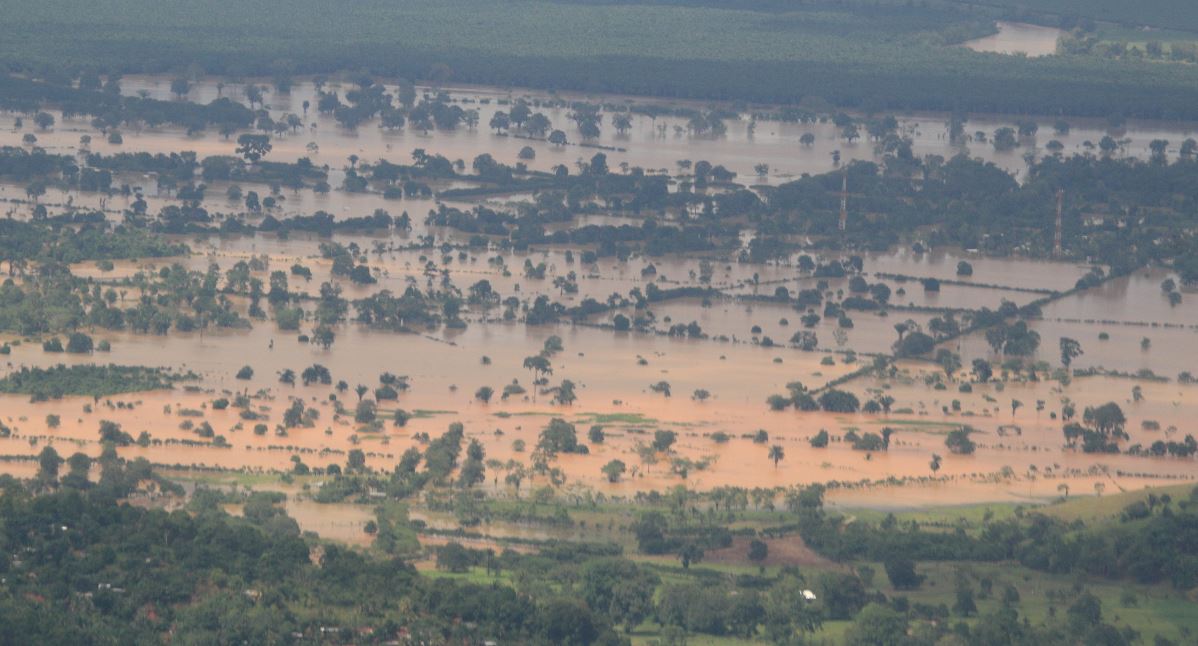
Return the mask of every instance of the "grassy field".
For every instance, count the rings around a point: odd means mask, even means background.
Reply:
[[[1080,520],[1088,524],[1115,520],[1126,506],[1134,502],[1146,500],[1150,494],[1160,495],[1167,494],[1175,500],[1188,498],[1195,486],[1191,483],[1164,487],[1154,487],[1122,493],[1108,493],[1101,496],[1071,496],[1068,501],[1038,509],[1044,514],[1068,521]]]
[[[1045,574],[1010,564],[946,563],[921,563],[917,570],[927,578],[923,586],[917,591],[895,591],[887,582],[882,564],[874,564],[877,587],[889,596],[906,595],[912,603],[952,606],[955,600],[955,587],[958,576],[962,575],[972,583],[976,595],[982,578],[991,579],[994,587],[990,598],[977,597],[979,615],[994,610],[1001,605],[1000,596],[1003,585],[1010,583],[1020,594],[1019,612],[1034,624],[1047,620],[1051,607],[1060,614],[1084,588],[1102,600],[1104,617],[1120,626],[1129,626],[1142,635],[1145,643],[1152,643],[1156,635],[1182,643],[1187,641],[1183,636],[1183,628],[1191,633],[1198,632],[1198,608],[1181,594],[1166,585],[1148,586]]]
[[[168,469],[163,469],[164,475],[173,480],[183,482],[190,482],[210,486],[237,486],[260,490],[278,490],[285,487],[289,488],[298,487],[324,480],[326,476],[292,476],[292,483],[288,484],[283,482],[278,474],[270,473],[216,472],[193,471],[189,470],[179,471]]]
[[[987,503],[964,505],[927,507],[895,512],[894,517],[900,522],[916,522],[922,525],[961,527],[968,531],[980,529],[987,520],[999,521],[1011,518],[1021,511],[1027,513],[1039,513],[1066,521],[1080,520],[1087,524],[1117,521],[1122,510],[1131,503],[1146,500],[1151,493],[1159,496],[1167,494],[1175,500],[1187,499],[1195,486],[1191,483],[1159,487],[1152,487],[1126,492],[1105,493],[1102,497],[1093,495],[1091,490],[1075,492],[1067,499],[1059,498],[1054,502],[1042,505],[1019,503]],[[891,512],[866,508],[846,507],[837,509],[842,513],[867,521],[878,522]]]
[[[934,507],[902,511],[894,514],[899,522],[916,522],[922,525],[962,527],[968,530],[979,529],[988,519],[998,521],[1014,517],[1017,508],[1032,509],[1041,511],[1045,508],[1014,503],[988,503],[984,504]],[[851,508],[842,508],[841,512],[865,521],[878,522],[890,513],[871,509]]]

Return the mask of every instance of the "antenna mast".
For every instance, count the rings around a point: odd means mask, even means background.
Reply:
[[[1063,201],[1064,193],[1063,189],[1059,189],[1056,193],[1056,199],[1057,197],[1054,239],[1053,254],[1056,257],[1060,257],[1063,255],[1062,244],[1062,219]]]

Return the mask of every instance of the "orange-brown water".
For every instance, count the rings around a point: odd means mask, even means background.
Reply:
[[[540,431],[553,415],[574,421],[583,435],[592,424],[604,425],[609,439],[586,454],[557,457],[570,482],[621,496],[683,484],[702,489],[723,485],[772,487],[814,482],[911,481],[899,487],[857,486],[834,493],[833,499],[894,504],[896,499],[940,503],[1049,497],[1063,478],[1087,487],[1097,478],[1125,486],[1198,476],[1191,460],[1085,455],[1063,448],[1059,421],[1050,418],[1065,396],[1083,407],[1117,400],[1128,414],[1132,442],[1149,444],[1167,433],[1141,430],[1143,421],[1157,421],[1175,441],[1193,431],[1196,386],[1102,377],[1078,379],[1066,388],[1055,382],[978,385],[970,395],[924,384],[937,367],[909,362],[896,379],[864,378],[840,386],[866,400],[883,391],[896,400],[890,416],[770,412],[764,400],[796,379],[815,389],[860,367],[831,352],[887,353],[897,337],[893,325],[908,318],[925,327],[932,312],[851,312],[855,327],[838,336],[834,320],[817,323],[820,352],[758,345],[765,336],[784,344],[800,327],[801,311],[750,297],[815,286],[791,261],[751,266],[713,257],[711,285],[735,298],[677,300],[649,305],[658,331],[695,320],[711,338],[691,340],[565,324],[539,327],[482,321],[498,312],[467,311],[468,329],[415,335],[375,331],[350,323],[340,327],[331,351],[304,344],[265,321],[248,331],[152,336],[92,331],[113,344],[113,353],[82,356],[43,353],[37,341],[15,346],[3,369],[96,361],[197,371],[200,391],[148,392],[110,398],[135,405],[123,408],[78,397],[34,404],[19,396],[0,396],[0,417],[15,433],[0,441],[0,455],[34,455],[49,441],[62,453],[96,453],[99,420],[115,420],[135,437],[145,430],[159,443],[121,450],[159,463],[240,469],[287,470],[294,455],[312,467],[344,462],[348,450],[361,447],[373,468],[391,469],[419,431],[435,435],[459,419],[494,459],[526,463]],[[523,253],[480,251],[462,259],[430,251],[392,251],[426,233],[461,242],[460,234],[422,225],[433,200],[384,201],[380,195],[284,191],[283,215],[324,209],[341,217],[365,215],[376,208],[410,212],[416,228],[409,234],[334,237],[361,246],[380,282],[367,288],[330,276],[330,262],[319,258],[319,239],[307,236],[186,239],[194,254],[186,258],[118,263],[108,272],[87,263],[72,267],[76,274],[110,282],[177,261],[196,271],[261,256],[269,266],[258,277],[299,262],[313,269],[313,281],[291,280],[291,290],[316,295],[323,281],[337,282],[350,300],[384,289],[440,285],[443,275],[461,290],[484,278],[503,296],[549,295],[568,306],[657,283],[663,288],[697,284],[703,266],[697,257],[603,259],[591,265],[567,261],[564,249],[537,249]],[[1168,306],[1158,287],[1168,272],[1152,269],[1052,303],[1032,326],[1043,336],[1036,358],[1057,366],[1059,336],[1078,338],[1086,351],[1073,365],[1130,372],[1147,369],[1172,378],[1194,366],[1198,297],[1187,293],[1179,306]],[[674,135],[678,119],[637,117],[627,136],[606,130],[599,143],[624,149],[609,152],[609,163],[675,170],[678,158],[726,164],[748,181],[757,162],[769,163],[768,183],[831,168],[831,151],[874,160],[872,143],[843,144],[828,124],[760,123],[750,137],[745,118],[719,140]],[[894,306],[996,308],[1005,299],[1022,305],[1042,295],[1017,288],[1064,291],[1088,270],[1084,265],[989,258],[951,248],[918,254],[906,248],[864,255],[866,274],[891,286]],[[594,154],[594,148],[561,148],[478,131],[381,133],[370,123],[352,134],[312,111],[304,132],[277,139],[270,159],[292,160],[305,155],[331,167],[334,186],[348,155],[403,161],[416,146],[467,162],[482,151],[512,163],[520,147],[531,144],[538,153],[531,166],[542,170]],[[361,433],[352,419],[353,390],[338,395],[350,411],[335,417],[329,386],[287,386],[277,383],[281,370],[301,371],[316,362],[328,367],[336,380],[375,387],[383,371],[411,378],[397,405],[418,415],[405,426]],[[125,145],[111,147],[85,121],[61,121],[52,131],[36,133],[40,144],[55,152],[74,151],[81,134],[93,134],[92,150],[230,154],[234,145],[214,135],[193,138],[169,129],[125,132]],[[549,335],[561,335],[566,350],[554,357],[550,386],[568,378],[579,386],[573,406],[552,405],[550,394],[536,394],[522,359],[538,353]],[[827,449],[811,449],[806,439],[825,428],[837,438],[852,429],[876,432],[888,425],[897,429],[889,452],[866,454],[835,440]],[[942,120],[911,116],[901,119],[919,154],[952,154]],[[977,455],[953,456],[944,448],[944,432],[964,422],[979,428]],[[315,425],[275,435],[284,410],[296,396],[320,412]],[[929,294],[918,282],[875,278],[875,272],[955,280],[960,260],[972,262],[974,275]],[[211,400],[240,392],[255,395],[252,406],[264,419],[244,422],[236,410],[212,411]],[[69,205],[99,207],[100,196],[52,189],[40,200],[57,213]],[[1186,133],[1154,123],[1129,127],[1129,152],[1157,137],[1177,139]],[[301,82],[290,96],[267,96],[272,113],[298,112],[314,88]],[[996,358],[980,333],[947,344],[965,359]],[[180,425],[208,421],[232,448],[179,445],[202,439]],[[517,378],[529,394],[482,404],[472,396],[481,385],[500,390]],[[123,89],[166,98],[168,81],[160,78],[127,78]],[[24,187],[0,184],[0,197],[16,217],[27,217]],[[642,449],[659,429],[679,434],[673,453],[652,455]],[[1011,169],[1023,164],[1018,153],[998,154],[985,144],[969,150]],[[1104,132],[1083,124],[1061,139],[1071,151]],[[146,187],[151,213],[174,199],[156,194],[152,177],[121,178]],[[608,484],[599,469],[614,458],[630,467],[622,482]],[[0,144],[20,144],[10,115],[0,115]],[[525,259],[548,266],[545,280],[525,279],[521,269]],[[573,271],[579,293],[565,295],[552,281]],[[224,185],[213,185],[206,205],[217,211],[225,205]],[[192,90],[192,100],[215,99],[215,84],[205,81]],[[488,486],[500,495],[512,495],[500,473],[488,473]],[[0,472],[29,475],[32,462],[5,462]],[[766,457],[770,445],[782,445],[787,456],[775,467]],[[471,88],[454,94],[472,101],[500,95]],[[104,205],[115,219],[129,200],[111,196]],[[672,461],[708,462],[680,477]],[[989,130],[1006,123],[979,118],[967,128]],[[244,364],[255,368],[253,380],[239,381],[232,376]],[[556,126],[566,126],[566,109],[547,109]],[[770,435],[765,445],[740,437],[759,429]],[[661,380],[671,384],[670,399],[648,389]],[[621,216],[590,216],[597,222],[637,223]],[[477,103],[484,125],[498,105]],[[798,146],[800,133],[816,133],[814,147]],[[945,457],[935,477],[928,465],[934,452]],[[540,476],[523,485],[520,496],[548,481]],[[47,429],[46,415],[61,415],[61,428]],[[362,514],[344,520],[355,537]],[[832,280],[830,290],[847,290],[847,280]],[[1132,401],[1131,388],[1142,386],[1143,401]],[[710,392],[706,402],[691,399],[697,389]],[[251,431],[259,421],[269,426],[265,436]],[[723,444],[710,437],[719,431],[732,437]],[[1013,416],[1011,399],[1025,403]],[[641,273],[652,262],[657,275]],[[589,322],[608,323],[610,313]]]

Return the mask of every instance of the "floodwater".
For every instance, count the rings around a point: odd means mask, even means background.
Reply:
[[[480,114],[479,125],[474,130],[464,126],[452,131],[385,131],[372,120],[352,132],[339,126],[331,116],[319,114],[313,106],[304,116],[303,101],[316,105],[316,89],[311,82],[297,82],[289,94],[279,94],[267,88],[265,103],[274,119],[293,112],[305,122],[299,131],[274,137],[269,160],[294,161],[302,157],[331,168],[330,185],[339,186],[341,169],[349,165],[350,154],[366,162],[383,159],[406,164],[415,148],[464,162],[467,168],[476,155],[488,153],[501,162],[515,165],[521,148],[533,147],[536,159],[524,160],[530,169],[548,171],[560,164],[573,171],[597,152],[605,152],[610,168],[640,167],[649,172],[679,173],[679,160],[708,160],[736,172],[744,184],[779,184],[807,173],[829,172],[835,168],[834,152],[843,160],[882,160],[875,143],[862,138],[851,143],[839,137],[839,129],[830,121],[807,123],[753,120],[751,112],[741,111],[738,119],[726,119],[727,133],[718,137],[692,135],[686,131],[686,118],[631,115],[631,129],[619,134],[606,117],[600,137],[584,146],[569,117],[570,109],[555,104],[532,108],[545,114],[573,143],[563,146],[493,131],[486,126],[496,111],[507,110],[514,99],[544,102],[562,99],[539,93],[448,87],[452,99]],[[235,138],[224,139],[214,132],[191,137],[177,128],[123,129],[123,144],[112,145],[84,119],[64,119],[56,112],[57,125],[47,131],[36,131],[28,119],[22,131],[13,129],[15,115],[0,115],[0,145],[20,145],[23,134],[34,133],[38,145],[58,154],[78,151],[83,134],[93,137],[88,149],[98,153],[195,151],[199,157],[235,154]],[[1011,172],[1021,173],[1025,169],[1024,153],[1049,154],[1043,146],[1053,139],[1063,143],[1063,155],[1096,151],[1092,146],[1108,133],[1104,122],[1076,119],[1068,133],[1053,133],[1054,119],[1040,119],[1038,135],[1012,151],[995,151],[991,144],[978,141],[961,146],[949,142],[945,115],[928,114],[897,114],[901,135],[911,138],[914,154],[950,157],[961,152],[993,162]],[[1171,140],[1170,155],[1193,130],[1191,123],[1129,122],[1123,131],[1114,134],[1124,145],[1119,154],[1147,156],[1152,139]],[[375,208],[408,209],[414,217],[426,209],[408,207],[405,200],[385,202],[377,194],[369,204],[361,196],[335,191],[312,203],[336,215],[348,210],[359,216]],[[126,77],[121,84],[126,95],[144,92],[155,98],[170,99],[169,77]],[[999,127],[1014,125],[1012,118],[972,115],[965,128],[971,139],[976,131],[989,134]],[[214,79],[195,83],[187,99],[206,103],[218,97]],[[230,84],[221,91],[224,97],[245,102],[244,85]],[[581,96],[579,100],[620,104],[628,101],[619,97]],[[343,94],[352,86],[334,81],[325,88]],[[810,146],[799,143],[805,133],[816,137]],[[763,176],[754,169],[760,163],[769,167]],[[283,208],[299,208],[297,201]]]
[[[761,343],[767,338],[776,344],[786,344],[795,333],[801,331],[815,332],[820,341],[819,348],[829,350],[852,350],[859,353],[889,353],[891,346],[897,339],[894,324],[911,319],[923,326],[932,318],[932,314],[891,311],[886,317],[877,312],[848,312],[854,326],[843,330],[843,342],[836,337],[838,325],[836,318],[821,318],[818,324],[810,328],[801,324],[800,319],[805,313],[782,303],[746,301],[717,301],[708,306],[695,299],[680,299],[647,307],[655,319],[654,328],[664,333],[673,325],[697,322],[705,334],[715,337],[727,337],[735,341]],[[628,309],[625,313],[631,319],[637,314]]]
[[[953,248],[939,248],[919,253],[907,248],[898,248],[889,252],[868,254],[864,256],[866,271],[909,275],[922,278],[936,278],[942,280],[958,280],[968,284],[984,284],[1065,291],[1074,287],[1077,280],[1088,272],[1089,265],[1041,260],[987,257],[979,254]],[[972,266],[973,274],[967,277],[957,275],[957,268],[960,261],[968,262]]]
[[[1191,291],[1183,291],[1181,304],[1172,305],[1160,286],[1165,280],[1171,279],[1176,283],[1180,282],[1175,273],[1159,267],[1140,270],[1128,275],[1105,283],[1097,288],[1084,291],[1070,298],[1057,301],[1042,309],[1045,318],[1129,324],[1155,324],[1192,327],[1198,324],[1198,293]]]
[[[1060,365],[1059,343],[1062,336],[1080,341],[1084,354],[1073,361],[1073,368],[1100,368],[1127,373],[1137,373],[1147,370],[1172,379],[1182,372],[1198,373],[1198,356],[1192,350],[1198,342],[1198,294],[1183,292],[1181,303],[1172,306],[1159,285],[1167,278],[1178,279],[1175,274],[1160,268],[1151,268],[1107,282],[1100,286],[1050,303],[1042,308],[1042,319],[1031,322],[1031,327],[1041,335],[1041,343],[1033,358],[1047,362],[1054,367]],[[995,357],[982,334],[975,334],[960,339],[956,347],[965,358]]]
[[[1133,373],[1148,368],[1172,381],[1144,382],[1111,376],[1080,378],[1068,386],[1046,381],[978,385],[965,394],[934,365],[910,361],[894,379],[859,378],[838,386],[865,401],[882,394],[895,398],[890,415],[771,412],[764,401],[796,380],[816,389],[869,364],[869,353],[888,353],[897,336],[893,324],[910,319],[923,326],[945,309],[998,307],[1005,299],[1021,305],[1071,288],[1090,268],[1082,264],[985,257],[960,248],[863,254],[865,278],[893,289],[888,312],[851,312],[851,330],[823,318],[812,329],[821,341],[815,353],[785,347],[804,313],[763,296],[812,288],[818,281],[798,271],[797,256],[756,266],[717,255],[608,258],[587,265],[552,246],[518,253],[488,249],[445,255],[434,249],[406,249],[422,235],[460,244],[463,235],[422,223],[437,200],[384,200],[380,194],[283,190],[278,216],[328,210],[339,217],[362,216],[378,208],[412,215],[414,231],[387,235],[335,235],[337,243],[358,245],[379,282],[365,287],[331,275],[331,263],[320,257],[320,239],[310,235],[182,238],[194,252],[187,258],[118,262],[107,272],[88,262],[71,268],[78,275],[108,283],[176,261],[201,272],[214,263],[223,271],[251,257],[266,261],[259,279],[299,262],[313,270],[312,281],[291,277],[291,290],[315,296],[322,282],[336,282],[350,301],[384,289],[468,287],[484,279],[503,297],[548,296],[568,306],[646,288],[709,285],[727,296],[664,301],[622,314],[652,318],[651,331],[616,332],[606,327],[615,311],[576,325],[529,326],[495,321],[502,309],[465,311],[466,329],[400,334],[345,323],[330,351],[302,343],[267,320],[247,330],[149,336],[98,330],[88,332],[113,344],[112,353],[83,356],[44,353],[36,339],[15,345],[0,370],[65,363],[109,362],[196,371],[201,377],[190,389],[32,403],[22,396],[0,396],[0,418],[14,433],[0,440],[0,455],[35,455],[45,443],[97,456],[99,420],[118,421],[130,435],[150,434],[150,445],[122,447],[122,454],[185,468],[287,470],[295,456],[311,467],[345,463],[348,450],[362,448],[371,467],[390,471],[418,433],[438,434],[456,420],[484,445],[488,458],[527,465],[541,429],[556,415],[576,424],[582,437],[593,424],[605,427],[607,440],[590,444],[590,454],[556,457],[570,484],[621,496],[683,484],[702,489],[724,485],[768,487],[831,481],[841,484],[833,500],[893,503],[897,486],[903,499],[946,503],[1052,497],[1059,482],[1069,481],[1076,491],[1100,480],[1128,488],[1196,477],[1193,460],[1079,454],[1063,447],[1059,420],[1051,419],[1066,397],[1083,407],[1117,400],[1128,415],[1132,444],[1184,437],[1196,412],[1198,387],[1176,382],[1177,372],[1198,372],[1194,356],[1198,295],[1186,292],[1180,305],[1170,305],[1159,285],[1170,273],[1152,268],[1049,304],[1033,325],[1043,338],[1035,358],[1057,366],[1059,336],[1077,338],[1086,352],[1073,365]],[[677,159],[710,159],[753,181],[753,163],[769,163],[768,184],[832,168],[831,151],[842,150],[846,158],[876,159],[872,143],[844,144],[830,124],[758,123],[751,136],[746,115],[717,140],[673,133],[678,118],[636,116],[627,135],[603,129],[611,167],[625,163],[675,173]],[[483,151],[510,163],[524,144],[537,150],[531,166],[543,170],[590,156],[596,148],[557,147],[478,130],[383,133],[373,123],[348,133],[326,117],[309,112],[302,132],[277,139],[270,159],[291,160],[304,156],[330,166],[334,186],[349,155],[405,161],[414,147],[467,161]],[[91,134],[96,152],[196,150],[201,156],[232,153],[233,144],[213,135],[195,138],[169,129],[126,132],[123,146],[110,146],[86,122],[70,120],[36,136],[49,150],[74,152],[81,134]],[[364,545],[369,508],[348,508],[338,517],[298,500],[288,508],[305,529]],[[353,421],[357,383],[375,387],[384,371],[410,378],[398,402],[383,402],[380,428],[363,428]],[[571,406],[555,404],[522,365],[552,335],[560,336],[566,349],[554,356],[547,386],[574,381],[578,399]],[[909,115],[900,119],[920,154],[952,155],[942,118]],[[283,386],[277,375],[319,363],[352,388],[339,394],[329,385]],[[851,430],[877,432],[886,425],[898,430],[887,452],[854,451],[840,437]],[[452,90],[454,97],[481,111],[483,125],[512,93],[469,88]],[[1187,130],[1168,124],[1133,124],[1127,131],[1129,153],[1160,137],[1179,141]],[[40,199],[53,212],[101,205],[101,196],[53,189]],[[951,456],[943,445],[946,431],[964,423],[977,428],[978,453]],[[299,111],[313,96],[312,83],[299,83],[290,95],[266,94],[273,115]],[[522,497],[549,480],[535,475],[517,491],[503,484],[507,466],[488,470],[487,487],[497,495]],[[320,414],[312,426],[279,431],[284,411],[296,397]],[[969,360],[996,357],[980,333],[946,344]],[[23,186],[0,185],[0,200],[12,217],[28,217]],[[166,78],[127,78],[124,90],[168,98]],[[1070,152],[1106,132],[1097,125],[1077,124],[1062,140]],[[144,188],[152,214],[175,198],[158,192],[154,177],[121,177]],[[1023,165],[1019,152],[1000,155],[981,143],[969,151],[1012,169]],[[707,336],[700,340],[667,337],[670,325],[695,321]],[[657,429],[678,434],[672,453],[647,451]],[[614,458],[629,466],[623,481],[609,484],[599,469]],[[248,411],[213,409],[213,399],[252,396]],[[20,143],[10,115],[0,115],[0,145]],[[208,208],[233,210],[220,183],[209,188]],[[213,446],[193,429],[206,421],[229,446]],[[127,197],[105,197],[103,206],[115,220],[129,204]],[[544,112],[574,139],[564,108],[549,107]],[[216,84],[207,80],[192,90],[192,100],[215,99]],[[812,449],[807,440],[824,428],[835,438],[828,448]],[[32,462],[0,462],[0,472],[28,475]],[[388,422],[396,406],[415,414],[403,429]],[[637,224],[640,220],[620,215],[586,216],[592,222]],[[546,265],[545,279],[524,278],[524,261]],[[978,117],[967,129],[991,130],[1008,122]],[[498,393],[515,379],[528,391],[503,400]],[[924,291],[919,278],[945,280],[939,292]],[[766,457],[775,443],[786,453],[776,468]],[[482,385],[497,391],[490,404],[474,398]],[[848,279],[828,280],[833,293],[848,291]],[[809,149],[796,143],[804,131],[818,134]],[[233,378],[243,364],[255,369],[248,381]],[[928,467],[933,453],[945,456],[937,474]],[[956,275],[961,260],[973,265],[972,277]],[[48,429],[48,414],[61,415],[61,427]],[[749,439],[760,428],[770,436],[764,444]],[[223,92],[240,99],[243,89],[233,84]],[[571,277],[576,294],[554,283]],[[649,387],[667,381],[670,397]],[[1132,386],[1142,385],[1142,401],[1132,400]]]
[[[1010,55],[1023,55],[1029,57],[1049,56],[1056,53],[1058,39],[1065,33],[1060,29],[1024,23],[997,21],[998,33],[966,42],[962,45],[977,52],[986,52]]]
[[[389,470],[419,431],[435,435],[457,419],[485,446],[488,458],[525,463],[541,429],[552,415],[566,417],[584,431],[592,424],[604,425],[608,438],[588,455],[562,455],[555,460],[572,482],[628,497],[638,490],[681,484],[702,488],[724,485],[774,486],[831,480],[848,484],[890,478],[928,478],[931,453],[946,456],[938,477],[996,484],[995,474],[1007,466],[1017,475],[1048,470],[1060,478],[1088,476],[1095,465],[1135,480],[1193,477],[1193,461],[1122,456],[1088,456],[1064,449],[1058,423],[1049,416],[1067,396],[1081,408],[1114,399],[1126,408],[1133,443],[1149,444],[1159,437],[1180,440],[1193,413],[1195,386],[1144,383],[1144,401],[1130,403],[1132,381],[1116,378],[1080,378],[1064,390],[1055,381],[976,386],[971,394],[936,390],[924,380],[936,372],[923,364],[907,364],[897,380],[864,379],[843,387],[866,399],[881,391],[895,398],[891,416],[847,415],[767,411],[763,398],[796,378],[812,387],[844,372],[846,367],[818,365],[820,354],[565,327],[543,330],[491,325],[471,327],[453,347],[418,337],[348,330],[329,353],[281,341],[272,352],[264,349],[271,332],[262,330],[226,337],[115,337],[113,356],[132,364],[166,365],[178,362],[203,374],[207,393],[166,392],[140,393],[110,399],[134,405],[125,409],[102,399],[90,414],[83,411],[89,397],[34,404],[15,396],[0,397],[13,437],[0,439],[0,454],[32,453],[50,441],[62,452],[99,453],[95,432],[100,419],[116,420],[135,437],[143,430],[165,443],[121,449],[126,456],[143,456],[155,463],[287,470],[294,455],[313,467],[344,462],[348,449],[363,448],[372,467]],[[280,386],[273,377],[284,366],[299,370],[317,360],[330,368],[335,379],[371,383],[376,372],[391,370],[411,377],[412,389],[401,396],[399,405],[418,414],[403,430],[387,424],[379,431],[359,431],[348,413],[337,417],[327,398],[330,386]],[[498,387],[514,378],[529,383],[519,359],[551,332],[561,333],[567,350],[553,360],[555,374],[579,382],[579,400],[572,407],[551,404],[547,395],[483,404],[472,400],[473,389],[485,384]],[[291,397],[301,397],[321,414],[314,427],[291,429],[286,436],[254,435],[234,410],[212,411],[208,402],[225,392],[254,392],[268,390],[250,406],[274,429]],[[853,429],[878,432],[886,424],[898,429],[889,452],[866,454],[835,440],[827,450],[810,448],[805,441],[823,427],[836,437]],[[945,431],[962,423],[978,428],[979,452],[972,456],[950,456],[942,444]],[[180,424],[208,422],[233,445],[229,448],[185,446],[170,441],[199,439]],[[678,433],[674,454],[645,454],[641,449],[659,429]],[[599,469],[612,458],[624,461],[631,471],[623,482],[608,485]],[[20,345],[10,358],[16,363],[42,364],[57,360],[28,345]],[[711,462],[706,468],[690,466],[685,482],[673,467],[677,457]],[[249,357],[256,370],[248,384],[232,379],[231,373]],[[772,444],[783,446],[787,457],[775,470],[765,452]],[[656,380],[670,381],[674,397],[666,398],[647,389]],[[47,431],[42,420],[52,411],[64,417],[60,428]],[[688,396],[694,388],[710,388],[713,397],[701,404]],[[760,428],[769,432],[769,442],[761,445],[743,437]],[[524,493],[548,481],[538,476],[525,484]],[[1141,430],[1144,420],[1156,421],[1162,431]],[[1025,403],[1013,416],[1009,409],[1011,398]],[[482,352],[494,358],[491,366],[478,365]],[[713,435],[719,430],[732,437],[720,443]],[[529,448],[516,452],[513,441],[522,440]],[[519,495],[500,484],[497,488],[506,495]],[[999,430],[1014,424],[1020,432]]]
[[[288,516],[295,519],[301,531],[314,533],[324,539],[367,548],[372,542],[374,537],[365,531],[366,523],[375,519],[375,511],[368,505],[342,503],[334,505],[317,503],[311,500],[295,495],[293,491],[289,491],[283,506]],[[237,516],[242,515],[242,504],[229,504],[224,506],[226,511]],[[267,490],[259,486],[259,490]]]

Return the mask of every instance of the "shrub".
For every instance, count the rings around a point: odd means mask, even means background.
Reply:
[[[66,347],[66,351],[70,353],[81,354],[87,354],[92,352],[94,348],[93,338],[81,332],[74,332],[69,337]]]

